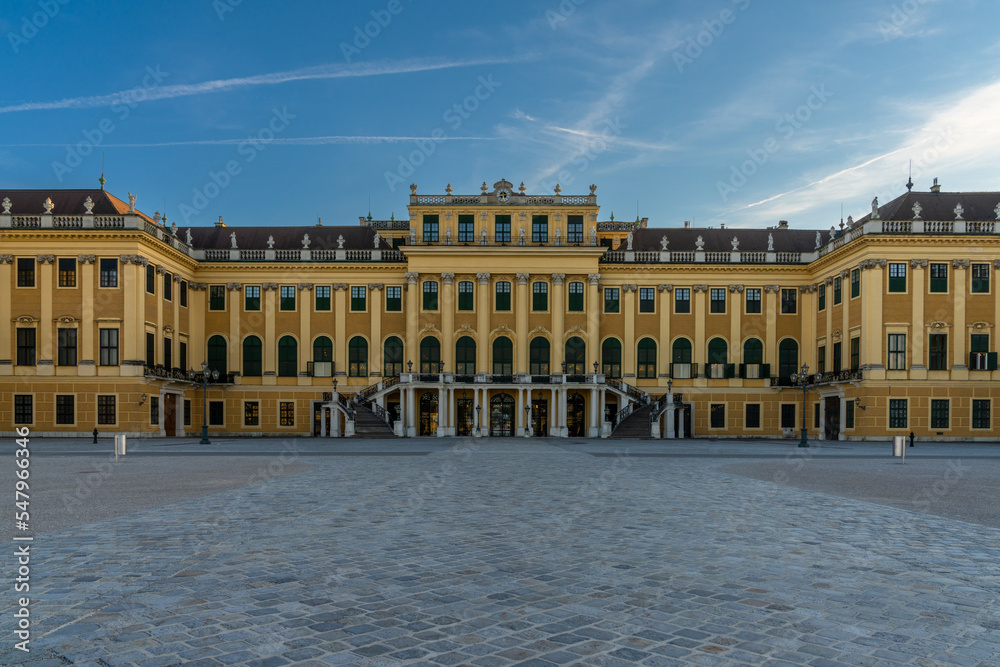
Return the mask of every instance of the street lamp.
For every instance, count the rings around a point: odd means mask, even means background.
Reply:
[[[209,376],[213,381],[218,379],[220,373],[216,370],[209,370],[207,361],[202,363],[203,406],[203,415],[202,438],[199,444],[206,445],[212,444],[208,437],[207,410],[207,387]],[[189,379],[193,382],[195,380],[196,374],[193,368],[189,368],[188,375]]]
[[[476,405],[476,434],[477,436],[481,435],[481,415],[482,405]]]
[[[793,373],[790,377],[792,383],[800,386],[803,392],[802,407],[802,421],[801,438],[798,447],[810,447],[807,440],[806,411],[806,394],[809,387],[808,382],[808,374],[809,368],[807,364],[803,364],[800,375]]]
[[[526,415],[525,420],[525,424],[524,437],[530,437],[530,415],[531,411],[530,402],[530,393],[528,399],[529,404],[525,406],[525,411]]]

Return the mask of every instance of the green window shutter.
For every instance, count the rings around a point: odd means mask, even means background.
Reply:
[[[987,355],[987,366],[988,370],[997,370],[997,352],[989,352]]]
[[[763,378],[767,378],[771,376],[770,368],[770,364],[762,364],[761,377]]]

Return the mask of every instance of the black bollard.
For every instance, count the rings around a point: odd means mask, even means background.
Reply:
[[[98,439],[97,441],[98,435],[98,430],[96,427],[93,431],[93,435],[94,441],[93,439],[93,444],[98,444]]]
[[[910,447],[914,447],[914,443],[915,437],[913,432],[911,431],[909,435],[909,445]]]

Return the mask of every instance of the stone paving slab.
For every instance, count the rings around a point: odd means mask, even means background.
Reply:
[[[490,440],[435,444],[424,457],[316,456],[304,468],[248,485],[41,534],[32,547],[33,642],[30,656],[0,646],[1,664],[270,665],[564,665],[1000,665],[1000,529],[730,474],[718,468],[732,461],[714,457],[633,457],[633,443]],[[165,486],[201,459],[178,455],[172,475],[161,478]],[[2,618],[9,624],[13,612],[7,595]],[[789,474],[800,468],[789,458]]]

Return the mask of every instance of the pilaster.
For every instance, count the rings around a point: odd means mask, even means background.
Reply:
[[[601,273],[588,274],[589,285],[587,311],[587,343],[585,372],[589,372],[593,368],[593,364],[599,360],[599,326],[601,313],[600,294],[600,285]]]
[[[419,274],[414,272],[406,272],[407,285],[403,288],[406,290],[406,334],[404,362],[413,361],[419,370],[418,326],[419,322],[418,283]],[[338,300],[337,313],[342,312],[342,303]]]
[[[442,343],[442,359],[445,369],[450,372],[456,371],[454,334],[455,330],[454,273],[441,273],[442,289],[440,309],[441,317]]]
[[[565,290],[564,283],[566,275],[561,273],[553,273],[552,278],[552,300],[550,305],[551,311],[552,336],[551,355],[551,373],[556,374],[561,373],[564,359],[565,343],[564,339],[565,317],[567,306],[565,299]]]
[[[529,304],[528,281],[530,277],[528,273],[520,273],[516,274],[517,282],[515,333],[515,373],[527,373],[529,369],[528,364],[528,316]]]
[[[635,336],[635,320],[637,316],[636,303],[636,292],[638,288],[637,284],[622,285],[623,299],[623,312],[625,316],[625,329],[622,353],[622,378],[633,383],[636,377],[636,350],[637,342]]]
[[[490,314],[492,310],[492,302],[490,292],[490,273],[477,273],[478,289],[476,306],[477,314],[477,327],[478,333],[476,371],[480,373],[489,372],[488,362],[489,358],[489,330]]]
[[[55,353],[53,341],[54,326],[53,321],[53,300],[54,292],[53,273],[55,259],[54,255],[40,255],[36,257],[39,265],[39,280],[41,304],[39,330],[39,341],[36,371],[39,376],[54,375],[54,363]]]
[[[669,376],[671,357],[671,345],[670,318],[672,306],[673,284],[661,284],[657,287],[659,295],[659,329],[660,335],[658,343],[658,374],[660,378]]]
[[[381,327],[382,323],[384,287],[384,283],[370,283],[368,287],[370,298],[369,305],[370,321],[369,376],[379,377],[382,375],[384,366],[382,335]]]

